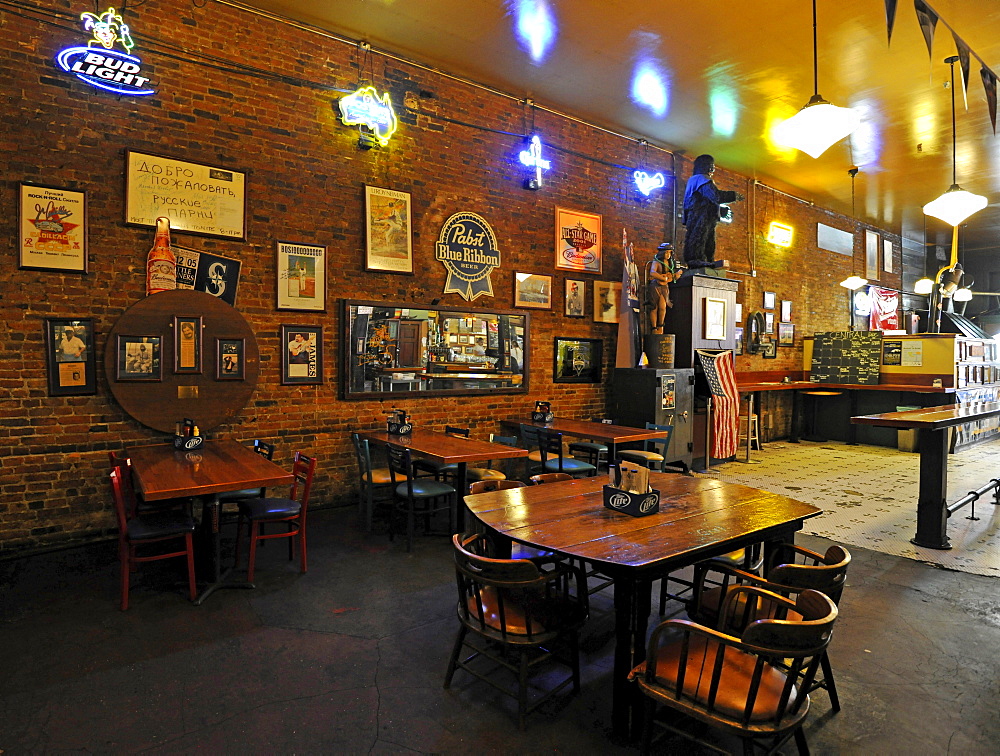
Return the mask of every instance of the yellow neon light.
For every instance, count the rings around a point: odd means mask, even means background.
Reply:
[[[113,7],[109,7],[107,11],[99,15],[88,12],[82,13],[80,17],[83,22],[84,29],[93,32],[93,38],[88,43],[88,47],[98,44],[109,50],[113,48],[116,42],[120,42],[126,52],[130,52],[135,43],[130,36],[130,29]]]
[[[767,241],[778,246],[787,247],[791,246],[793,235],[793,227],[777,222],[770,222]]]

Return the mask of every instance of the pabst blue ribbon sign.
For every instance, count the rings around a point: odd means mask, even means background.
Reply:
[[[64,49],[57,54],[56,63],[62,70],[72,74],[85,83],[120,95],[150,95],[156,91],[148,86],[149,78],[143,74],[140,58],[130,54],[134,44],[128,26],[114,8],[110,8],[101,14],[86,12],[80,16],[85,30],[92,32],[93,36],[86,46],[77,46]]]
[[[490,278],[491,272],[502,264],[495,235],[491,227],[482,217],[470,212],[460,212],[451,216],[442,227],[435,249],[436,259],[442,262],[449,274],[444,287],[444,293],[457,293],[470,302],[481,295],[494,296]]]

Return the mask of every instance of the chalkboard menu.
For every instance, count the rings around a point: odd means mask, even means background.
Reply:
[[[810,382],[845,384],[878,385],[879,379],[882,345],[881,341],[882,335],[880,331],[823,332],[815,334],[810,373]]]

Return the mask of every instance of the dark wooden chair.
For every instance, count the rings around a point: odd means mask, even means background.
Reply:
[[[456,485],[459,467],[458,463],[440,463],[428,459],[416,458],[413,462],[414,473],[419,477],[422,473],[431,476],[438,480],[443,480],[452,484]],[[501,480],[507,477],[502,471],[492,469],[492,465],[486,467],[467,467],[466,476],[469,482],[480,480]],[[456,426],[446,426],[445,433],[449,435],[465,438],[470,438],[470,429]]]
[[[238,503],[245,500],[250,499],[262,498],[266,497],[266,488],[255,488],[253,489],[246,489],[229,492],[220,493],[218,497],[220,504],[223,506],[228,503]],[[257,453],[269,460],[273,459],[275,447],[273,444],[257,439],[252,442],[252,449]]]
[[[430,478],[420,478],[415,475],[411,453],[408,448],[391,445],[386,447],[396,506],[396,510],[406,516],[407,552],[411,552],[415,528],[415,521],[418,516],[424,519],[425,530],[429,530],[430,517],[437,512],[446,511],[449,516],[449,534],[453,531],[456,517],[457,495],[456,489],[450,484]],[[389,535],[391,541],[395,537],[394,520],[390,518]]]
[[[574,480],[573,476],[568,473],[542,473],[533,475],[529,478],[529,482],[533,485],[539,485],[570,480]]]
[[[301,573],[307,572],[307,511],[317,459],[296,451],[293,464],[293,478],[288,498],[268,497],[243,500],[238,503],[238,520],[235,562],[238,566],[243,521],[247,521],[250,526],[250,544],[247,581],[253,583],[258,542],[278,538],[288,538],[289,560],[294,559],[294,545],[296,538],[299,542]],[[286,530],[266,533],[265,526],[283,524]]]
[[[811,589],[798,594],[795,600],[748,585],[731,588],[722,611],[739,601],[772,618],[753,621],[738,635],[725,633],[688,620],[670,619],[660,624],[653,632],[649,642],[647,659],[629,674],[646,697],[646,705],[642,752],[649,753],[655,724],[718,751],[717,747],[684,729],[682,722],[655,722],[656,708],[663,707],[742,739],[745,754],[751,754],[759,740],[771,746],[767,753],[774,753],[792,736],[801,754],[809,752],[802,726],[809,709],[808,689],[812,686],[820,661],[829,643],[839,610],[827,596]]]
[[[183,510],[186,514],[191,515],[193,508],[193,499],[186,497],[147,502],[135,491],[132,480],[131,460],[125,452],[108,451],[109,463],[109,472],[121,466],[124,492],[126,499],[126,511],[129,518],[139,514],[176,509]]]
[[[793,596],[805,590],[819,591],[839,605],[851,559],[850,553],[842,546],[832,545],[822,554],[791,544],[781,544],[775,551],[765,578],[730,565],[709,561],[696,565],[693,597],[688,606],[688,614],[693,620],[716,627],[725,632],[738,631],[760,617],[753,606],[736,602],[730,615],[724,617],[719,611],[732,586],[749,585],[786,596]],[[827,652],[823,651],[821,661],[822,677],[814,680],[807,693],[820,688],[827,690],[833,711],[841,711],[839,697]]]
[[[518,726],[523,729],[527,715],[568,685],[576,692],[580,688],[578,631],[588,616],[587,598],[579,569],[558,563],[544,574],[532,561],[519,559],[496,559],[489,556],[488,541],[480,534],[455,534],[453,538],[458,594],[457,611],[460,627],[446,673],[444,687],[448,688],[457,669],[462,669],[518,701]],[[529,673],[550,659],[561,662],[570,667],[570,674],[532,702],[528,701]],[[513,674],[518,682],[516,691],[489,676],[502,667]],[[463,658],[463,648],[468,648],[471,653]],[[490,666],[482,665],[481,658],[491,662]]]
[[[642,442],[642,447],[638,449],[622,449],[617,452],[618,459],[642,465],[652,470],[663,471],[673,430],[673,425],[659,425],[647,422],[644,427],[648,430],[655,430],[664,432],[664,438],[646,440]]]
[[[587,441],[574,441],[569,443],[567,447],[569,454],[599,469],[602,464],[607,465],[608,459],[608,448],[605,444],[591,440]],[[592,422],[606,424],[613,424],[612,419],[604,418],[592,418]]]
[[[760,542],[747,547],[736,550],[705,561],[710,565],[718,565],[724,567],[730,567],[758,575],[763,565],[763,548]],[[668,600],[674,600],[685,604],[692,599],[696,580],[682,577],[672,572],[661,579],[659,601],[659,616],[664,616]],[[672,593],[670,587],[671,582],[681,586]],[[709,580],[710,585],[719,585],[719,583]]]
[[[529,559],[538,564],[559,560],[559,556],[555,552],[539,549],[514,541],[511,545],[511,559]],[[517,488],[526,487],[525,483],[515,480],[484,480],[471,483],[469,491],[470,495],[501,490],[509,490]]]
[[[370,445],[368,439],[363,439],[356,433],[352,433],[351,437],[355,452],[359,473],[359,496],[358,500],[359,514],[367,532],[372,532],[376,499],[380,494],[386,493],[392,496],[393,480],[388,467],[374,467],[372,463]]]
[[[567,473],[575,477],[596,475],[597,470],[596,466],[566,455],[562,433],[542,430],[538,434],[539,449],[541,458],[543,472],[552,472]]]
[[[185,512],[174,509],[138,514],[133,503],[135,499],[129,470],[123,465],[114,467],[109,473],[113,500],[119,533],[119,557],[121,572],[121,586],[120,607],[122,611],[128,610],[130,573],[137,563],[180,557],[185,557],[187,561],[189,596],[193,602],[197,595],[194,562],[193,534],[197,525],[192,517]],[[152,544],[166,544],[174,541],[173,551],[139,554],[139,549]]]

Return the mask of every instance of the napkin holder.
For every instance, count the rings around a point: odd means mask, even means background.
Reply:
[[[197,434],[197,426],[192,419],[185,418],[182,423],[177,424],[175,433],[173,437],[173,448],[177,450],[185,450],[189,451],[201,448],[204,443],[204,439],[201,435]]]
[[[641,517],[659,512],[660,492],[654,489],[646,493],[634,493],[608,485],[603,486],[603,499],[605,508],[624,513],[634,517]]]
[[[409,435],[412,431],[413,427],[411,421],[410,416],[406,414],[405,410],[394,409],[389,417],[387,421],[387,432],[391,435]]]
[[[554,421],[554,415],[551,411],[551,402],[536,401],[535,408],[531,414],[532,422],[539,422],[548,423]]]

